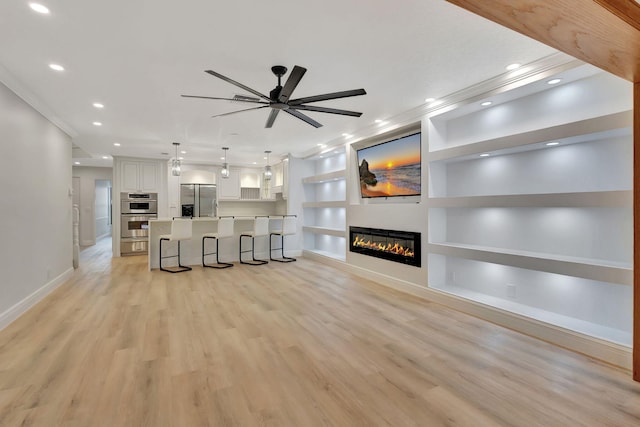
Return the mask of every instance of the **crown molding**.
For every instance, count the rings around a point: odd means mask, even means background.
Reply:
[[[19,97],[52,123],[73,139],[79,134],[67,123],[58,117],[49,106],[30,90],[16,77],[0,64],[0,82],[12,91]]]
[[[345,145],[349,145],[419,123],[426,117],[438,113],[449,111],[478,101],[485,98],[506,92],[545,79],[562,72],[584,65],[586,63],[560,52],[553,54],[527,64],[514,71],[509,71],[474,85],[444,96],[438,99],[437,103],[424,104],[386,119],[387,125],[382,126],[373,124],[352,133],[353,136],[348,139],[343,137],[334,139],[325,143],[323,148],[315,148],[303,153],[301,157],[307,159]]]

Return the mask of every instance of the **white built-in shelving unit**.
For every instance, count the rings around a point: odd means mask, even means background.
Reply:
[[[422,124],[428,131],[429,196],[428,201],[428,277],[429,287],[455,296],[596,338],[629,347],[632,340],[632,248],[633,242],[632,181],[633,138],[628,86],[605,73],[593,74],[493,106],[464,113],[452,109],[428,117]]]
[[[303,177],[304,199],[302,204],[304,223],[303,227],[304,241],[304,250],[313,253],[344,261],[346,257],[346,164],[344,147],[308,161],[308,170],[315,174]]]

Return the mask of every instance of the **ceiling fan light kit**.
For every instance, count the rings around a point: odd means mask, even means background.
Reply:
[[[364,89],[357,89],[330,93],[294,99],[289,99],[306,72],[307,68],[295,65],[284,85],[280,81],[287,71],[287,67],[278,64],[270,69],[277,77],[278,81],[277,86],[269,92],[269,96],[225,76],[212,70],[205,70],[206,73],[221,79],[258,97],[256,98],[243,95],[236,95],[232,98],[202,96],[194,95],[182,95],[183,97],[233,101],[260,105],[250,108],[217,115],[211,117],[221,117],[247,111],[255,110],[269,107],[271,110],[265,125],[266,129],[272,127],[281,110],[291,115],[318,129],[323,125],[300,111],[309,111],[356,117],[360,117],[363,113],[347,110],[315,106],[306,104],[323,101],[363,95],[367,94]]]

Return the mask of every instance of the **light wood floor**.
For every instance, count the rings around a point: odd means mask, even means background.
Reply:
[[[146,257],[111,258],[109,246],[103,244],[83,251],[81,266],[72,279],[0,333],[0,426],[410,426],[640,426],[640,387],[626,372],[440,306],[417,299],[307,259],[288,264],[271,263],[261,267],[239,266],[224,270],[195,268],[191,272],[176,274],[147,271]]]

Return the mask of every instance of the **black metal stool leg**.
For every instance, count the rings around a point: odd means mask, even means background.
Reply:
[[[220,262],[219,257],[219,239],[212,237],[202,237],[202,263],[203,267],[215,268],[219,269],[233,267],[233,264],[231,263]],[[209,255],[213,255],[215,253],[205,253],[205,239],[215,239],[216,243],[216,253],[215,251],[216,259],[216,264],[205,264],[205,256]]]
[[[284,254],[284,235],[279,233],[271,233],[269,236],[269,244],[270,260],[278,262],[284,262],[282,263],[293,262],[297,260],[292,257],[286,257]],[[281,242],[281,246],[278,248],[272,248],[271,244],[273,236],[280,236]],[[273,251],[279,249],[281,250],[281,258],[278,259],[271,256]]]
[[[239,257],[240,263],[244,264],[253,265],[263,265],[269,262],[266,260],[255,259],[255,237],[250,235],[242,235],[241,233],[240,238],[239,245]],[[242,237],[250,237],[252,241],[252,246],[251,250],[247,250],[243,251],[242,248]],[[251,252],[252,256],[252,261],[243,261],[242,254],[247,252]]]
[[[178,273],[192,270],[192,268],[181,264],[180,251],[180,240],[178,240],[178,250],[177,255],[165,256],[164,258],[162,255],[162,241],[164,240],[169,241],[169,239],[160,239],[159,257],[160,265],[160,270],[163,271],[173,273]],[[162,260],[169,258],[178,258],[178,269],[167,269],[162,266]]]

